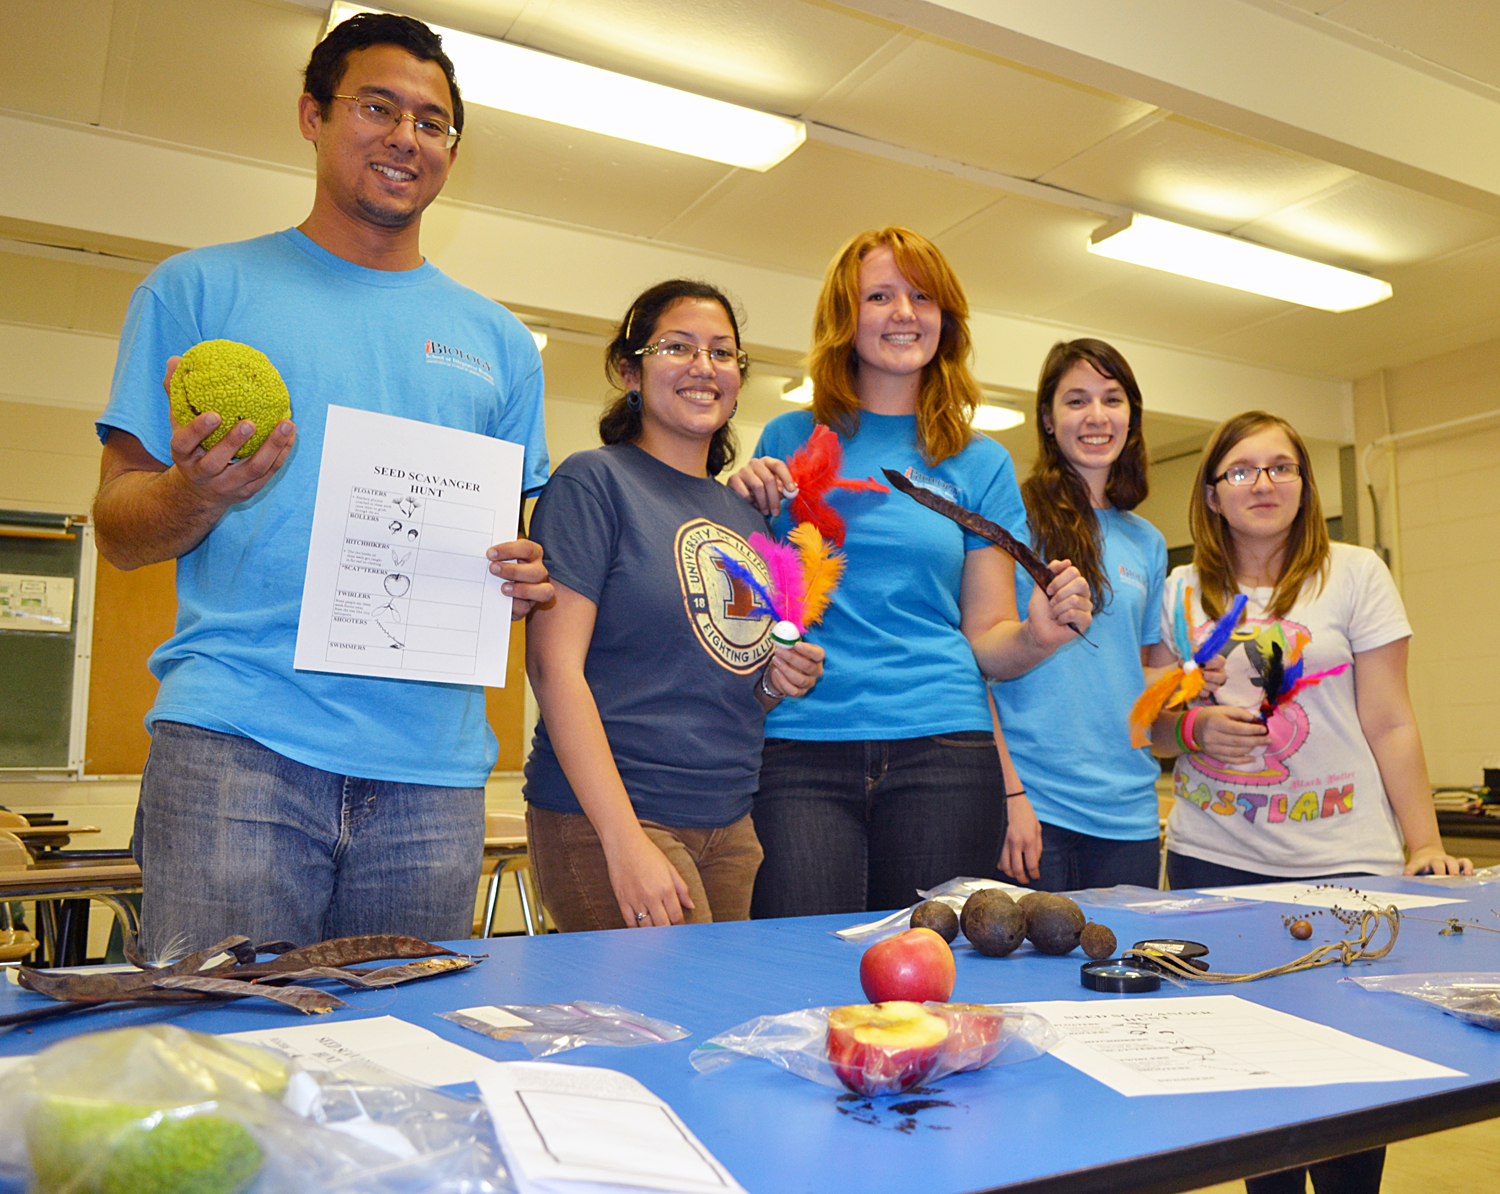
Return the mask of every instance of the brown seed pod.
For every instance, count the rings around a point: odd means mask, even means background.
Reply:
[[[1298,919],[1289,926],[1290,935],[1295,939],[1300,940],[1308,940],[1312,934],[1312,926],[1306,919]]]
[[[910,917],[910,928],[925,927],[938,933],[949,945],[953,942],[959,932],[959,917],[952,907],[942,901],[929,900],[917,905]]]
[[[1080,942],[1086,955],[1093,960],[1102,960],[1113,956],[1117,947],[1117,940],[1114,933],[1106,926],[1093,922],[1088,922],[1080,933]]]

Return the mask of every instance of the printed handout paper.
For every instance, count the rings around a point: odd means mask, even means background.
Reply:
[[[579,1194],[610,1191],[670,1191],[676,1194],[744,1194],[743,1189],[682,1122],[672,1108],[634,1078],[609,1069],[538,1062],[494,1063],[475,1077],[496,1129],[509,1171],[521,1194]]]
[[[1251,900],[1285,903],[1355,912],[1384,908],[1393,905],[1402,911],[1459,902],[1459,898],[1378,891],[1362,892],[1357,887],[1358,880],[1346,881],[1339,880],[1319,883],[1293,882],[1257,884],[1206,889],[1215,894]]]
[[[524,448],[520,445],[461,430],[339,406],[329,406],[294,659],[296,669],[504,687],[509,643],[511,599],[488,569],[487,548],[516,538]]]
[[[1227,1091],[1464,1076],[1458,1071],[1232,995],[1216,995],[1122,1002],[1107,1000],[1034,1002],[1026,1005],[1069,1035],[1051,1054],[1126,1096]]]
[[[281,1051],[296,1059],[307,1070],[331,1070],[351,1062],[366,1061],[423,1085],[442,1086],[472,1081],[477,1071],[491,1063],[489,1058],[445,1040],[429,1030],[388,1015],[365,1019],[224,1034],[231,1038]]]

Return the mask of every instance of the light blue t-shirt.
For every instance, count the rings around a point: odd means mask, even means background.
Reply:
[[[251,240],[192,251],[165,260],[134,293],[126,317],[109,403],[96,425],[102,440],[113,427],[134,435],[152,456],[168,465],[173,427],[162,382],[168,359],[207,339],[228,339],[250,344],[267,355],[288,383],[298,438],[284,466],[254,498],[230,509],[202,543],[177,561],[178,612],[175,633],[148,661],[162,685],[146,725],[165,719],[245,736],[305,765],[370,779],[464,787],[482,786],[498,753],[480,687],[294,671],[292,664],[327,407],[336,404],[479,433],[525,445],[524,492],[537,492],[547,479],[541,362],[531,335],[506,309],[451,280],[428,262],[412,271],[372,271],[331,254],[295,229]]]
[[[1080,640],[1069,642],[1025,675],[992,685],[1007,749],[1040,821],[1086,835],[1121,841],[1157,838],[1159,827],[1155,783],[1161,772],[1148,748],[1131,748],[1128,712],[1145,685],[1140,650],[1160,640],[1160,611],[1166,572],[1166,541],[1154,526],[1132,513],[1110,509],[1097,511],[1103,536],[1103,570],[1113,590],[1104,594],[1104,609],[1096,611],[1087,635],[1097,649]],[[1023,611],[1034,587],[1029,574],[1017,569],[1017,602]]]
[[[986,541],[895,490],[885,494],[834,489],[828,499],[847,521],[845,574],[822,621],[809,631],[808,640],[826,648],[825,674],[805,698],[784,701],[767,716],[766,737],[827,741],[903,739],[964,730],[989,731],[992,725],[984,683],[968,643],[960,630],[960,584],[967,551],[994,550]],[[993,440],[977,435],[961,453],[929,467],[915,443],[915,416],[890,416],[861,412],[858,432],[851,438],[842,437],[844,478],[884,480],[880,469],[889,468],[1025,538],[1025,514],[1008,452]],[[808,439],[815,424],[810,411],[782,414],[766,426],[754,455],[787,458]],[[781,539],[791,528],[788,502],[772,526]]]

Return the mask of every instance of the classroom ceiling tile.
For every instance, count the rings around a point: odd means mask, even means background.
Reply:
[[[1135,265],[1112,282],[1034,313],[1045,318],[1096,330],[1102,334],[1189,347],[1275,315],[1290,305],[1282,301]]]
[[[1324,18],[1382,43],[1492,86],[1500,86],[1500,25],[1493,0],[1424,0],[1423,4],[1406,0],[1346,0],[1340,4],[1318,3]]]
[[[109,48],[114,0],[14,0],[0,5],[0,107],[85,123],[98,121]]]
[[[1084,247],[1091,232],[1105,221],[1100,215],[1008,195],[936,238],[964,285],[973,308],[1026,315],[1050,308],[1112,282],[1134,277],[1140,267],[1089,254]]]
[[[475,107],[469,111],[461,151],[443,195],[447,198],[617,232],[648,236],[675,219],[715,184],[736,172],[723,164],[492,109]]]
[[[1202,342],[1201,349],[1260,363],[1324,376],[1358,377],[1378,369],[1425,359],[1493,338],[1500,323],[1500,241],[1492,241],[1441,259],[1389,271],[1395,294],[1390,300],[1356,311],[1338,314],[1302,309]]]
[[[899,223],[934,237],[997,200],[997,193],[990,188],[811,141],[765,175],[741,171],[679,219],[658,231],[659,239],[808,274],[821,275],[834,252],[851,236],[866,229]]]
[[[1035,178],[1154,110],[1149,105],[1084,86],[934,37],[907,40],[904,48],[852,88],[813,105],[807,118],[866,136],[974,166],[1026,178]]]
[[[1376,270],[1431,259],[1500,234],[1500,219],[1368,177],[1357,176],[1331,191],[1235,230],[1238,234],[1263,244],[1353,270]]]
[[[1316,194],[1351,176],[1351,171],[1172,114],[1158,121],[1144,122],[1084,152],[1042,177],[1042,181],[1149,214],[1224,233]]]
[[[127,56],[128,81],[116,111],[106,102],[104,126],[182,144],[311,170],[314,152],[298,131],[296,104],[301,91],[301,73],[325,19],[313,11],[232,0],[147,0],[141,5],[133,36],[118,52]],[[198,47],[234,47],[233,52],[195,52]]]
[[[899,26],[848,12],[829,4],[787,0],[553,0],[545,4],[531,4],[508,31],[507,39],[576,60],[765,111],[798,116],[897,33]]]

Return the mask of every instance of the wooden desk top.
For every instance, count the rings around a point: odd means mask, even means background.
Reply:
[[[66,824],[7,828],[3,831],[10,833],[24,841],[35,839],[66,838],[73,835],[94,834],[101,832],[98,827],[87,825],[74,826]]]
[[[104,895],[138,893],[141,889],[141,870],[132,860],[117,864],[81,867],[14,868],[0,869],[0,899],[17,899],[74,895],[81,897],[92,892]]]

